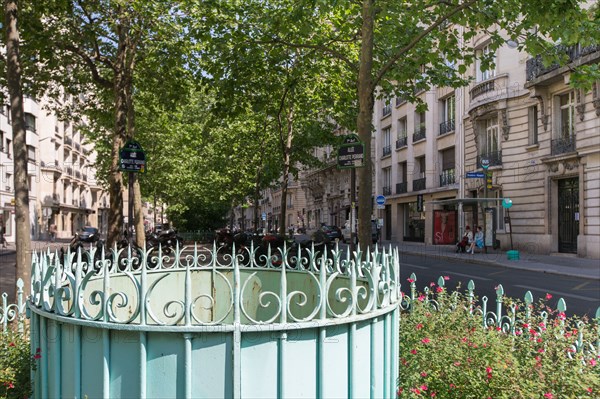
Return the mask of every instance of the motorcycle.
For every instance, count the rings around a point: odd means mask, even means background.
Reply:
[[[90,242],[83,238],[76,232],[74,236],[69,243],[68,248],[71,254],[74,254],[74,261],[77,261],[78,254],[81,250],[82,261],[86,262],[82,269],[84,273],[87,273],[88,265],[91,264],[96,272],[101,268],[98,262],[102,259],[102,250],[104,247],[104,242],[98,238],[92,246]],[[59,250],[59,261],[62,265],[65,258],[65,249],[64,247]],[[91,251],[95,246],[95,251],[92,259],[88,258],[91,256]],[[73,269],[73,273],[75,271],[74,267]]]
[[[177,246],[178,243],[180,248],[181,248],[183,244],[183,238],[178,235],[176,230],[172,229],[168,229],[159,233],[152,233],[146,236],[147,247],[152,249],[160,247],[164,254],[170,254]]]

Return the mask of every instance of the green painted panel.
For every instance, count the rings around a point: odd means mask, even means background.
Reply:
[[[74,325],[66,324],[62,324],[61,343],[61,396],[65,398],[75,398],[80,393],[76,392],[75,381],[73,377],[75,366],[75,360],[76,356],[79,356],[79,348],[76,347],[75,336],[76,327]]]
[[[284,384],[284,392],[288,393],[287,397],[302,398],[315,398],[317,395],[317,353],[318,329],[313,329],[309,330],[292,330],[288,332],[288,338],[285,342],[285,349],[284,368],[285,372],[283,384]]]
[[[110,367],[111,372],[110,397],[132,398],[140,396],[139,390],[140,372],[139,333],[136,332],[111,330]]]
[[[156,333],[149,333],[147,340],[147,396],[150,398],[179,398],[184,396],[185,381],[184,362],[184,341],[181,334]]]
[[[99,398],[103,397],[103,337],[103,330],[96,328],[82,327],[81,332],[81,365],[82,397]]]
[[[349,378],[352,378],[354,389],[354,395],[358,398],[368,398],[370,395],[370,390],[371,350],[371,326],[370,322],[362,322],[357,324],[356,330],[353,342],[354,344],[354,375]],[[380,349],[380,356],[382,362],[383,357]],[[380,376],[384,374],[379,374]]]
[[[241,350],[241,366],[243,371],[241,379],[241,398],[276,398],[278,387],[278,340],[275,333],[271,332],[258,332],[256,333],[245,333],[242,335]],[[303,363],[299,359],[298,364]]]
[[[46,357],[46,363],[48,366],[48,392],[51,397],[56,397],[60,396],[61,386],[60,388],[61,372],[60,361],[61,357],[60,326],[53,320],[48,320],[47,323],[46,339],[47,345],[47,352],[41,356]]]
[[[384,349],[384,336],[385,322],[384,317],[380,317],[373,325],[374,343],[373,354],[369,354],[374,358],[373,370],[374,380],[370,383],[374,384],[374,389],[376,397],[385,397],[383,379],[381,377],[385,375],[384,370],[384,360],[385,356]],[[367,323],[361,330],[369,330],[369,340],[371,333],[371,323]],[[370,372],[370,370],[366,370],[365,375]],[[388,344],[388,349],[391,344],[390,341]],[[387,372],[391,373],[391,369]]]
[[[324,392],[324,397],[329,398],[348,398],[348,333],[349,325],[334,325],[326,328],[326,339],[323,345],[323,367],[325,371]]]
[[[192,342],[192,396],[195,398],[229,398],[233,397],[232,384],[233,379],[232,372],[232,334],[223,334],[207,333],[194,335]]]

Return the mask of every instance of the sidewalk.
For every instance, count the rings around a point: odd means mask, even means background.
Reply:
[[[390,245],[399,249],[400,253],[441,259],[458,260],[471,263],[487,264],[515,269],[534,271],[559,275],[600,280],[600,260],[596,259],[581,258],[567,254],[554,254],[546,255],[529,253],[519,250],[520,260],[508,260],[506,250],[494,250],[488,247],[488,253],[476,252],[475,254],[457,253],[455,245],[426,245],[422,243],[383,241],[379,243],[386,247]]]

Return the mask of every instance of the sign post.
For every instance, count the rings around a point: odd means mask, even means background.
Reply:
[[[488,189],[487,178],[488,168],[490,164],[490,160],[487,158],[480,158],[480,164],[484,171],[484,176],[482,176],[484,179],[484,201],[482,205],[483,220],[484,226],[483,225],[484,243],[484,253],[487,253],[486,237],[487,231],[486,215],[485,210],[487,206]]]
[[[119,153],[119,169],[124,172],[128,172],[128,238],[132,238],[134,231],[134,214],[133,210],[134,194],[134,184],[136,176],[135,173],[146,173],[146,158],[145,153],[140,143],[129,139],[121,149]]]
[[[337,160],[339,169],[351,169],[351,177],[350,200],[351,204],[350,219],[351,241],[350,246],[351,252],[354,252],[356,239],[356,172],[355,168],[364,166],[364,145],[356,134],[351,134],[346,136],[345,137],[343,143],[339,146]]]
[[[504,208],[505,208],[507,212],[507,216],[505,218],[505,222],[507,225],[509,231],[511,250],[513,250],[512,226],[511,227],[510,211],[509,211],[512,206],[512,200],[509,198],[504,198],[502,202],[503,209]]]

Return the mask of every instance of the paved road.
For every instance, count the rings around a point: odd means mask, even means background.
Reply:
[[[431,282],[436,282],[440,276],[449,276],[450,280],[445,283],[450,288],[455,288],[459,282],[465,290],[470,279],[475,283],[475,292],[478,297],[486,296],[495,304],[496,297],[495,288],[498,284],[502,284],[506,296],[523,299],[527,291],[531,291],[535,302],[549,294],[553,297],[548,301],[548,305],[555,309],[558,299],[562,297],[566,302],[568,315],[581,315],[586,314],[593,317],[600,304],[600,280],[561,276],[523,270],[508,269],[496,266],[446,260],[423,256],[409,255],[401,255],[401,274],[402,290],[408,292],[408,279],[413,272],[417,278],[417,287],[420,291]]]

